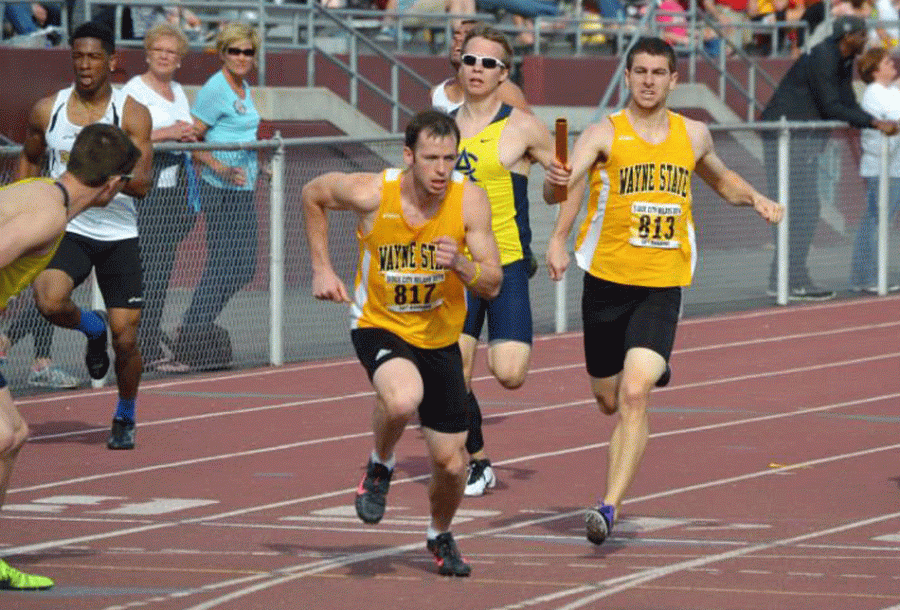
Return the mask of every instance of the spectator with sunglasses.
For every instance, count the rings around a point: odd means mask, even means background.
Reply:
[[[199,183],[201,207],[205,219],[207,254],[206,264],[174,343],[175,356],[183,364],[196,369],[224,368],[230,365],[230,346],[216,345],[217,340],[228,341],[226,333],[214,323],[231,298],[252,279],[256,271],[257,247],[256,183],[259,170],[256,150],[196,151],[193,157],[203,165]],[[223,26],[217,35],[216,50],[224,65],[199,90],[191,110],[197,134],[208,142],[230,143],[256,141],[260,119],[246,78],[254,68],[260,39],[256,29],[244,22],[234,21]]]
[[[476,346],[486,319],[488,326],[488,365],[495,378],[507,389],[518,389],[524,382],[529,366],[533,334],[528,283],[532,256],[527,182],[532,160],[547,169],[555,157],[555,145],[547,126],[534,115],[506,104],[499,94],[500,87],[509,77],[512,49],[506,36],[495,28],[479,24],[467,34],[463,43],[459,74],[464,93],[464,103],[454,114],[461,133],[460,153],[456,169],[487,191],[492,211],[492,227],[499,246],[504,277],[499,295],[493,301],[469,292],[467,317],[459,342],[463,357],[470,425],[466,445],[470,458],[470,471],[465,491],[466,496],[481,496],[487,488],[496,486],[496,478],[485,452],[481,424],[481,412],[471,386]],[[551,201],[552,193],[547,192],[544,197]]]

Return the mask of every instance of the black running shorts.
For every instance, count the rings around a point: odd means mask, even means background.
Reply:
[[[66,232],[55,255],[47,268],[61,270],[71,277],[76,287],[85,281],[89,276],[92,268],[96,268],[98,284],[107,309],[113,308],[140,309],[143,305],[141,262],[138,238],[110,241],[102,241],[89,238],[70,232]]]
[[[421,426],[445,433],[458,433],[468,430],[467,395],[463,373],[461,353],[457,344],[437,349],[424,349],[413,346],[389,331],[377,328],[359,328],[351,330],[351,338],[359,359],[366,370],[371,382],[377,368],[386,361],[399,357],[407,359],[415,365],[423,381],[424,395],[418,410]]]
[[[682,291],[680,287],[656,288],[623,285],[606,281],[585,273],[582,300],[582,311],[585,359],[588,374],[596,379],[610,377],[622,371],[627,351],[636,347],[647,348],[659,354],[668,362],[673,347],[676,329],[681,309]]]

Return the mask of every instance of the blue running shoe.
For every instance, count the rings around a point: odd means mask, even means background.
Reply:
[[[587,510],[585,514],[586,530],[586,536],[589,541],[595,544],[600,545],[608,538],[612,531],[614,522],[615,507],[602,503],[598,507]]]

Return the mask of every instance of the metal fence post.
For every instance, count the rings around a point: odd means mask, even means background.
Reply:
[[[262,87],[266,86],[266,76],[267,28],[267,15],[265,1],[259,0],[257,5],[258,15],[258,34],[260,38],[260,47],[259,51],[257,72],[258,76],[258,85]]]
[[[789,200],[789,157],[790,131],[786,124],[787,118],[782,115],[781,120],[782,126],[779,131],[778,144],[778,192],[779,202],[785,206],[785,211],[783,219],[778,225],[776,234],[777,248],[776,302],[780,305],[788,304],[789,274],[788,264],[789,236],[789,208],[791,204]]]
[[[270,310],[270,364],[277,366],[284,364],[284,295],[285,273],[285,237],[284,214],[285,190],[285,148],[281,138],[280,131],[276,131],[273,139],[280,144],[274,149],[271,164],[270,211],[270,268],[269,272]]]
[[[888,246],[888,217],[889,173],[889,142],[887,134],[881,133],[880,144],[880,163],[877,220],[877,283],[877,294],[883,296],[887,294]]]

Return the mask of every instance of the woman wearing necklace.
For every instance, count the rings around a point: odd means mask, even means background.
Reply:
[[[190,196],[195,177],[189,154],[157,151],[154,155],[154,185],[138,209],[138,222],[142,260],[144,267],[144,306],[139,334],[145,369],[176,373],[187,368],[166,355],[163,349],[165,336],[161,327],[164,304],[178,246],[194,225],[199,207],[198,198]],[[124,87],[125,92],[149,109],[152,122],[151,141],[155,142],[195,142],[197,137],[188,101],[180,84],[174,81],[173,77],[188,49],[188,41],[182,30],[166,22],[153,26],[146,34],[144,42],[148,71],[131,79]]]
[[[206,225],[207,258],[206,265],[182,324],[175,347],[179,360],[193,368],[208,369],[229,367],[231,358],[230,342],[225,331],[214,324],[230,298],[253,278],[256,270],[257,246],[257,220],[255,206],[255,192],[258,170],[257,152],[253,150],[219,150],[194,153],[194,158],[204,164],[200,182],[200,199]],[[236,21],[223,26],[216,39],[216,50],[224,65],[199,90],[191,110],[197,134],[208,142],[251,142],[256,140],[260,117],[255,107],[246,78],[255,65],[255,56],[259,46],[259,36],[255,29],[246,23]]]

